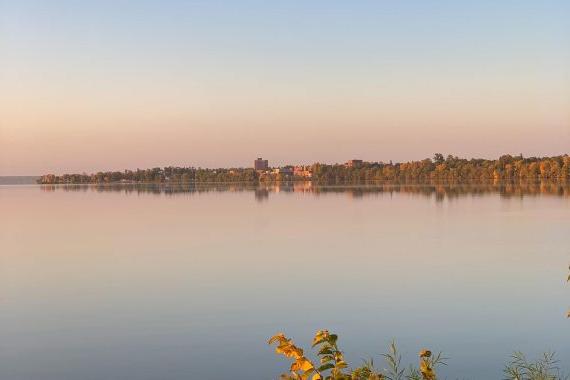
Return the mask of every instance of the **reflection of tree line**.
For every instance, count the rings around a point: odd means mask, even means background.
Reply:
[[[40,185],[41,190],[49,192],[54,191],[87,192],[106,192],[144,194],[144,193],[159,194],[199,193],[220,192],[244,192],[256,190],[256,186],[251,184],[229,184],[225,183],[215,184],[203,184],[190,182],[188,183],[167,183],[145,184],[130,183],[96,184],[73,184],[51,185]]]
[[[392,194],[396,193],[415,194],[430,197],[435,195],[436,199],[441,200],[445,198],[456,198],[464,196],[478,196],[497,193],[504,197],[516,197],[541,195],[570,196],[570,183],[563,183],[555,181],[527,182],[509,182],[495,181],[488,183],[442,183],[430,182],[418,183],[378,182],[356,185],[317,185],[311,182],[290,181],[286,182],[260,184],[242,183],[222,183],[214,184],[192,183],[130,184],[57,185],[42,185],[41,189],[45,191],[88,191],[105,192],[166,194],[225,192],[253,192],[257,200],[267,199],[271,193],[287,192],[292,193],[310,193],[314,195],[343,193],[353,197],[361,197],[369,195]]]

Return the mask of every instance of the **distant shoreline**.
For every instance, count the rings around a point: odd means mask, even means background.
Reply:
[[[227,168],[207,169],[191,167],[170,167],[104,172],[60,175],[48,174],[40,176],[36,182],[40,184],[90,184],[113,183],[212,183],[246,182],[255,183],[286,181],[310,181],[320,183],[347,183],[373,181],[431,181],[435,180],[456,181],[533,180],[570,180],[570,158],[567,154],[549,157],[529,157],[504,155],[495,160],[479,159],[475,158],[467,159],[449,155],[445,157],[438,153],[432,158],[401,163],[369,162],[353,159],[341,164],[288,165],[270,168],[265,160],[257,159],[254,168]],[[257,166],[259,160],[265,164],[261,169]]]
[[[37,184],[38,180],[40,180],[41,176],[0,176],[0,185],[24,185]]]

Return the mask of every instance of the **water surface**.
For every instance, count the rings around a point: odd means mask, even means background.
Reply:
[[[315,187],[308,184],[257,187],[233,185],[201,186],[0,186],[0,378],[13,380],[120,379],[271,379],[287,369],[288,361],[273,354],[265,339],[282,330],[306,348],[316,329],[327,328],[340,334],[340,343],[352,363],[383,353],[391,339],[396,339],[406,359],[415,362],[417,351],[424,347],[444,351],[450,359],[442,372],[447,379],[500,379],[503,366],[514,349],[533,355],[555,349],[567,373],[570,369],[570,322],[563,317],[570,304],[570,286],[565,283],[570,256],[570,191],[559,184],[448,186],[399,185]]]

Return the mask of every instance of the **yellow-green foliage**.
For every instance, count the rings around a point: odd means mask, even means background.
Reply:
[[[400,368],[401,358],[394,343],[392,343],[390,353],[384,355],[389,368],[383,373],[375,369],[372,360],[365,362],[362,366],[351,369],[346,362],[343,354],[337,344],[338,338],[337,334],[332,334],[327,330],[318,330],[314,337],[312,347],[317,350],[318,362],[313,362],[305,356],[303,349],[296,346],[292,340],[286,337],[283,333],[279,333],[269,339],[268,344],[278,343],[275,352],[293,360],[290,369],[290,373],[281,375],[281,379],[286,380],[389,380],[437,380],[436,367],[440,364],[444,364],[441,354],[433,356],[431,351],[424,349],[419,352],[419,368],[410,367],[406,371]]]
[[[326,330],[318,330],[314,337],[312,347],[316,349],[318,361],[313,361],[307,357],[302,349],[295,345],[293,341],[286,337],[283,333],[279,333],[269,339],[269,344],[278,343],[275,352],[293,360],[289,373],[281,375],[280,380],[438,380],[436,368],[440,365],[446,365],[445,360],[440,353],[434,355],[430,350],[422,349],[419,353],[419,362],[417,367],[411,365],[405,369],[401,367],[401,357],[394,342],[390,345],[389,353],[383,355],[386,363],[386,368],[381,371],[375,368],[373,360],[366,361],[360,367],[352,368],[345,361],[343,353],[338,346],[338,336]],[[505,380],[570,380],[570,378],[561,375],[553,353],[546,353],[536,361],[530,361],[521,352],[515,352],[504,370]]]

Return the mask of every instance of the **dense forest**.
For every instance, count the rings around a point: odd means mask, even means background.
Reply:
[[[292,180],[309,180],[320,183],[347,183],[394,180],[403,181],[425,181],[442,180],[446,181],[495,180],[570,180],[570,156],[566,155],[547,157],[529,157],[505,155],[496,160],[478,159],[465,159],[450,155],[445,158],[442,154],[436,153],[433,158],[402,163],[362,162],[357,165],[316,163],[310,166],[311,177],[279,174],[272,171],[258,172],[251,168],[232,168],[207,169],[190,167],[172,167],[91,173],[58,175],[50,174],[41,176],[37,183],[47,184],[115,183],[120,182],[139,183],[188,182],[250,182]]]

